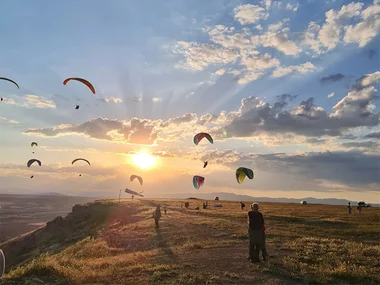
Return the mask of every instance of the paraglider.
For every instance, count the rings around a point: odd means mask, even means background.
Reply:
[[[142,194],[135,191],[131,190],[127,188],[126,188],[124,192],[127,193],[138,196],[143,197],[144,197]]]
[[[31,147],[37,146],[39,145],[35,142],[32,142],[31,145]]]
[[[131,175],[130,178],[131,183],[132,181],[133,183],[134,179],[138,179],[138,180],[140,183],[140,185],[143,185],[143,181],[142,177],[135,175]]]
[[[200,176],[194,176],[193,178],[193,182],[194,188],[198,190],[204,183],[205,178]]]
[[[1,101],[3,101],[3,98],[1,98]]]
[[[207,139],[212,145],[213,143],[213,138],[207,133],[199,133],[195,135],[193,139],[194,144],[198,145],[200,141],[204,138],[208,138]]]
[[[33,175],[29,178],[33,178],[34,176]]]
[[[37,162],[40,167],[42,164],[40,160],[34,159],[30,159],[27,163],[27,167],[30,167],[33,163]]]
[[[79,105],[76,105],[75,109],[78,110],[79,109]]]
[[[91,165],[89,161],[83,158],[79,158],[75,159],[72,161],[72,165],[76,162],[80,160],[84,161],[88,163],[88,165]]]
[[[83,175],[79,174],[79,178],[80,177]]]
[[[68,78],[64,80],[63,84],[65,85],[71,80],[75,80],[80,82],[84,84],[90,89],[93,94],[95,94],[95,89],[92,84],[88,81],[82,78]]]
[[[206,168],[208,164],[208,161],[207,161],[205,162],[204,163],[203,169],[204,168]]]
[[[253,171],[250,169],[243,167],[241,167],[236,170],[236,177],[237,181],[239,184],[243,182],[246,176],[250,179],[253,179],[254,175]]]
[[[5,80],[10,82],[17,86],[18,90],[19,89],[19,85],[14,81],[8,78],[2,77],[0,77],[0,80]]]

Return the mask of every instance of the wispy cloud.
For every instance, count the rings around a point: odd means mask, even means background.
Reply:
[[[21,107],[28,108],[42,108],[40,109],[50,108],[55,109],[56,107],[56,103],[48,99],[44,98],[40,96],[30,94],[28,95],[23,96],[25,97],[17,98],[13,98],[7,99],[3,101],[5,104],[14,105]]]
[[[335,94],[334,92],[330,92],[332,93],[328,94],[328,99],[332,98]]]
[[[6,117],[0,117],[0,120],[7,123],[12,124],[19,124],[19,122],[15,120],[4,118]]]

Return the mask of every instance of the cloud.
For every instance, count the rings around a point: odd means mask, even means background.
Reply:
[[[185,61],[180,63],[175,67],[188,69],[196,71],[202,70],[212,64],[226,64],[234,61],[240,56],[236,52],[220,47],[215,46],[206,44],[200,44],[193,42],[187,42],[179,41],[173,50],[176,53],[181,54],[185,56]]]
[[[297,95],[283,94],[278,96],[273,104],[266,103],[261,99],[254,96],[242,99],[240,107],[237,111],[227,112],[223,111],[218,114],[206,114],[199,116],[194,113],[189,113],[163,121],[146,119],[116,120],[101,118],[94,119],[79,125],[61,125],[53,128],[35,129],[26,130],[25,134],[30,134],[51,137],[62,135],[77,134],[84,135],[92,138],[120,142],[125,142],[141,144],[151,144],[163,141],[167,142],[176,141],[192,135],[194,127],[210,132],[215,138],[220,139],[237,137],[242,138],[256,136],[261,134],[276,135],[294,135],[310,137],[319,137],[323,136],[338,137],[353,128],[362,127],[373,127],[380,124],[379,113],[374,111],[374,101],[378,99],[374,86],[367,85],[376,83],[373,75],[369,74],[366,78],[362,79],[366,87],[360,90],[354,90],[349,93],[333,106],[333,111],[330,113],[323,108],[315,104],[313,97],[303,100],[298,106],[294,106],[289,109],[285,109],[291,101],[295,99]]]
[[[252,24],[261,20],[266,20],[269,14],[266,11],[266,9],[257,5],[247,4],[245,5],[241,5],[236,7],[233,12],[234,12],[234,17],[241,25]]]
[[[289,74],[297,73],[301,74],[313,71],[318,70],[311,62],[307,62],[300,65],[296,65],[284,67],[279,67],[275,70],[273,71],[272,76],[276,78],[278,77],[282,77]]]
[[[328,99],[332,98],[335,94],[334,92],[330,92],[332,93],[328,94]]]
[[[365,138],[369,138],[380,139],[380,131],[375,131],[377,132],[371,132],[371,133],[364,136]]]
[[[291,3],[287,3],[287,6],[286,4],[285,9],[295,12],[298,10],[299,4],[297,3],[298,4],[294,4],[292,5]]]
[[[219,70],[215,72],[215,74],[220,76],[224,75],[226,71],[224,70],[226,69],[219,69]]]
[[[223,164],[234,170],[242,165],[252,169],[261,175],[257,174],[256,187],[261,188],[261,183],[265,184],[272,183],[269,178],[261,182],[259,177],[273,173],[285,188],[290,186],[292,179],[301,180],[304,188],[298,190],[304,190],[308,188],[312,188],[323,191],[331,191],[333,190],[320,184],[320,180],[343,183],[343,190],[356,186],[358,191],[366,191],[371,190],[376,191],[380,185],[380,178],[378,174],[380,172],[379,155],[370,155],[355,151],[333,152],[328,151],[324,152],[311,152],[300,154],[292,154],[278,153],[266,154],[238,153],[231,150],[225,150],[223,151],[210,151],[202,157],[195,157],[198,159],[204,160],[208,158],[212,161]],[[283,187],[276,185],[277,189]],[[296,190],[292,185],[292,190]]]
[[[116,98],[113,97],[109,98],[103,98],[97,99],[105,103],[120,103],[124,101],[120,98]]]
[[[369,86],[376,85],[380,80],[380,71],[375,72],[370,74],[367,74],[363,76],[356,80],[354,85],[353,88],[355,90],[361,90]]]
[[[343,80],[346,77],[343,74],[339,73],[335,74],[332,74],[326,77],[321,78],[320,81],[321,84],[326,84],[335,82]]]
[[[360,13],[361,21],[354,25],[349,25],[344,28],[345,30],[344,43],[358,43],[359,47],[363,47],[375,37],[377,36],[380,30],[380,7],[379,3],[375,0],[373,5],[369,6],[364,10]]]
[[[6,117],[0,117],[1,122],[2,121],[5,121],[6,123],[13,124],[19,124],[19,122],[15,120],[4,118]]]
[[[153,97],[152,100],[152,102],[156,103],[162,100],[161,98],[157,97]]]
[[[338,10],[332,9],[325,13],[326,18],[324,24],[321,26],[314,22],[310,22],[302,37],[302,43],[309,47],[314,53],[314,57],[332,50],[339,44],[344,43],[357,43],[360,48],[364,46],[377,36],[380,30],[380,8],[379,3],[375,0],[373,4],[362,10],[364,4],[352,2],[346,5],[344,5]],[[356,24],[351,23],[359,20]]]
[[[56,104],[52,101],[47,99],[40,96],[30,94],[20,98],[19,97],[12,99],[7,99],[3,101],[5,104],[14,105],[21,107],[28,108],[39,108],[43,109],[50,108],[56,109]]]
[[[336,11],[332,9],[325,13],[326,18],[325,23],[319,31],[318,38],[323,45],[329,50],[334,49],[340,40],[341,35],[341,31],[345,23],[352,18],[360,15],[360,12],[364,4],[362,3],[355,3],[353,2],[347,5],[343,5],[339,11]]]
[[[373,148],[377,147],[378,144],[376,142],[370,141],[361,141],[359,142],[350,142],[342,143],[341,145],[345,147],[352,148]]]

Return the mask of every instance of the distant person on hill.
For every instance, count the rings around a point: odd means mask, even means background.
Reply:
[[[252,262],[260,262],[259,257],[260,249],[262,252],[263,260],[266,261],[267,254],[265,244],[265,232],[264,219],[262,214],[258,211],[259,207],[258,203],[254,203],[250,206],[252,210],[248,212],[249,244],[249,255],[248,259]]]
[[[157,205],[156,209],[153,214],[153,215],[155,222],[155,228],[158,229],[159,227],[159,222],[158,224],[160,217],[161,219],[161,212],[160,205]]]
[[[244,210],[245,204],[242,202],[240,202],[241,208],[241,210]]]
[[[362,206],[360,205],[357,206],[357,210],[360,214],[362,211]]]
[[[352,211],[352,209],[349,201],[348,206],[348,214],[351,215]]]
[[[164,208],[164,212],[166,216],[167,213],[167,205],[165,203]]]

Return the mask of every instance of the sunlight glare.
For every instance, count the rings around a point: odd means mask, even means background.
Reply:
[[[137,166],[144,169],[153,167],[156,163],[156,158],[153,156],[145,152],[141,153],[135,154],[132,155],[132,162]]]

